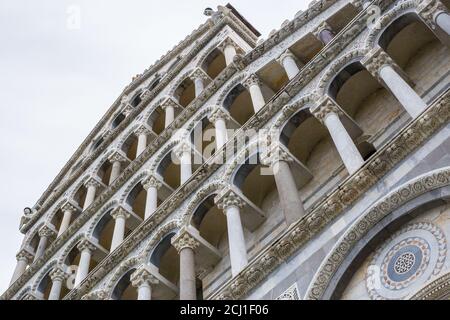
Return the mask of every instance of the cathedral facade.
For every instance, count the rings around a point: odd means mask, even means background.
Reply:
[[[17,264],[8,289],[0,298],[6,300],[246,300],[362,299],[367,300],[450,299],[450,124],[450,0],[316,0],[262,40],[258,31],[231,5],[205,10],[208,20],[128,85],[33,207],[25,211],[19,227],[25,237],[17,255]]]

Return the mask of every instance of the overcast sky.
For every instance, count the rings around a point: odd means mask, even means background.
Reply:
[[[156,1],[152,0],[87,0],[83,1],[49,0],[0,0],[0,103],[1,107],[0,130],[1,213],[0,230],[0,295],[8,287],[16,262],[15,256],[24,236],[17,230],[24,207],[33,206],[37,200],[85,138],[130,81],[134,75],[139,74],[205,21],[203,10],[207,7],[215,8],[228,2],[200,0],[181,1],[177,0]],[[266,37],[272,29],[278,29],[285,19],[292,19],[298,10],[306,8],[309,1],[289,0],[235,0],[230,3]],[[78,10],[81,16],[79,29],[74,18]]]

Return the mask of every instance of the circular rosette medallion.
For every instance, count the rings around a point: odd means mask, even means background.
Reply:
[[[427,281],[441,271],[446,257],[446,241],[445,236],[441,230],[435,225],[428,223],[419,223],[410,225],[396,233],[377,250],[373,258],[367,271],[366,280],[366,286],[369,294],[372,299],[402,299],[414,293]]]

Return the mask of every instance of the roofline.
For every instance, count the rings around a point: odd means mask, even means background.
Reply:
[[[234,15],[245,24],[245,26],[249,28],[257,37],[261,37],[261,33],[241,15],[237,9],[233,7],[229,2],[226,6],[227,8],[231,10]]]

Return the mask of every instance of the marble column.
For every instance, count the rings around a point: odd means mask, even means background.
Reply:
[[[291,51],[287,50],[277,59],[278,63],[284,68],[286,73],[288,76],[289,80],[292,80],[300,71],[297,60],[298,61],[294,54]]]
[[[397,99],[412,118],[415,118],[426,109],[427,105],[415,91],[410,86],[396,70],[400,69],[384,50],[380,46],[371,51],[368,55],[362,62],[362,63],[369,72],[388,88]]]
[[[62,292],[63,283],[68,277],[67,273],[65,272],[63,267],[61,266],[57,266],[56,268],[51,271],[49,275],[52,281],[52,285],[48,300],[60,300],[61,290]]]
[[[79,243],[77,247],[81,254],[80,260],[75,280],[74,287],[78,287],[82,281],[86,278],[89,273],[90,264],[92,253],[98,248],[88,240],[84,239]]]
[[[179,160],[180,164],[180,185],[182,185],[187,181],[189,180],[192,175],[192,149],[191,145],[187,142],[182,142],[177,148],[175,151],[175,154]]]
[[[313,33],[316,38],[320,41],[326,46],[328,43],[332,41],[335,36],[335,33],[328,23],[325,20]]]
[[[99,191],[101,187],[103,187],[104,186],[102,182],[100,182],[97,178],[91,177],[86,181],[85,186],[87,188],[87,192],[84,205],[83,207],[83,211],[84,211],[90,207],[90,206],[94,201],[96,197],[97,191]]]
[[[17,262],[10,284],[11,285],[19,278],[21,277],[24,272],[25,272],[27,267],[33,260],[33,255],[23,248],[16,256]]]
[[[165,112],[165,128],[169,127],[171,125],[175,118],[175,111],[179,106],[176,102],[169,98],[161,105],[162,110]]]
[[[231,120],[231,115],[224,109],[218,106],[211,114],[208,119],[212,123],[214,124],[215,130],[216,149],[218,150],[224,146],[228,140],[228,134],[227,129],[226,122]]]
[[[190,77],[194,82],[195,88],[195,97],[197,98],[203,91],[205,87],[205,83],[209,78],[207,74],[203,71],[201,69],[197,68],[198,69],[194,70]]]
[[[243,226],[241,219],[241,214],[240,210],[244,207],[245,203],[237,194],[230,190],[227,190],[215,199],[216,206],[225,213],[227,219],[227,223],[229,247],[229,252],[231,264],[232,274],[233,277],[237,275],[247,266],[248,262],[247,252]]]
[[[148,126],[143,124],[135,131],[136,136],[137,134],[138,140],[137,153],[137,157],[138,157],[144,152],[147,147],[148,140],[148,136],[151,134],[151,130]]]
[[[443,31],[448,37],[450,34],[450,16],[447,8],[441,1],[437,0],[423,0],[418,4],[417,9],[417,13],[430,27],[433,31],[437,27]]]
[[[38,233],[40,238],[39,242],[38,247],[35,254],[34,261],[37,261],[44,253],[47,248],[48,242],[50,238],[56,236],[56,234],[55,230],[54,230],[48,226],[43,226],[39,231]]]
[[[73,214],[74,214],[81,211],[81,209],[74,203],[70,201],[67,201],[61,208],[61,209],[63,213],[63,218],[58,231],[57,237],[61,236],[69,227],[72,219]]]
[[[261,163],[272,168],[281,206],[284,214],[285,220],[289,226],[290,225],[297,221],[306,214],[306,212],[302,201],[299,195],[294,177],[291,170],[290,164],[295,161],[289,153],[278,145],[267,154],[262,157]]]
[[[194,238],[183,228],[172,240],[172,244],[177,250],[179,254],[180,258],[180,300],[196,300],[196,285],[195,262],[195,251],[199,246],[199,242]]]
[[[243,84],[247,89],[249,92],[251,97],[254,110],[255,113],[258,113],[259,110],[264,107],[265,103],[264,97],[262,93],[261,86],[261,82],[257,75],[253,74],[254,75],[251,75],[245,80]]]
[[[112,163],[112,167],[109,181],[109,185],[110,185],[120,176],[122,169],[122,164],[126,164],[129,161],[125,154],[121,151],[116,151],[110,155],[108,159]]]
[[[147,193],[145,211],[145,220],[152,216],[155,211],[157,210],[158,204],[158,191],[162,186],[162,184],[155,176],[151,175],[142,181],[142,184]]]
[[[228,67],[234,60],[234,58],[237,54],[237,50],[238,46],[231,38],[227,38],[219,45],[219,49],[224,53],[226,64]]]
[[[339,154],[350,175],[354,173],[364,165],[364,161],[357,147],[354,143],[351,137],[345,128],[340,119],[343,114],[342,110],[339,107],[331,98],[327,97],[312,111],[313,115],[326,126],[329,132]]]
[[[156,285],[160,282],[156,277],[152,275],[150,271],[145,266],[141,266],[131,275],[130,279],[132,286],[136,288],[138,292],[138,300],[147,301],[152,300],[152,286]]]
[[[115,250],[122,243],[124,239],[126,227],[126,220],[130,218],[131,214],[123,208],[119,207],[117,208],[111,212],[111,215],[115,221],[115,223],[112,241],[110,250],[111,252]]]

